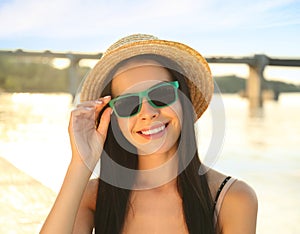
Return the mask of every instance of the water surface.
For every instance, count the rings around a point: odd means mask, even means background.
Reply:
[[[300,228],[298,224],[300,217],[300,126],[300,94],[281,94],[279,102],[269,101],[265,102],[263,111],[259,112],[254,116],[250,116],[246,99],[242,99],[236,95],[223,95],[222,99],[224,103],[226,118],[226,132],[222,150],[213,166],[217,170],[245,181],[255,189],[259,200],[259,208],[257,233],[300,233]],[[61,184],[71,156],[67,129],[70,110],[72,107],[70,94],[6,94],[0,94],[0,156],[8,160],[15,166],[57,192]],[[209,130],[210,122],[209,117],[204,117],[204,122],[199,125],[199,141],[203,144],[210,136]],[[205,155],[205,143],[202,147],[200,142],[200,152]]]

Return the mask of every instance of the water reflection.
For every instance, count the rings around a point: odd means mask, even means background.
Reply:
[[[256,108],[252,107],[253,108],[249,107],[249,117],[252,118],[258,118],[260,119],[264,117],[264,108],[262,107],[254,107]]]
[[[278,102],[268,101],[264,102],[264,109],[253,115],[249,112],[247,99],[240,99],[237,95],[223,95],[226,115],[226,132],[223,150],[216,163],[215,168],[225,173],[245,180],[253,186],[259,197],[258,233],[300,233],[300,228],[297,223],[300,217],[300,198],[300,143],[299,139],[300,131],[300,94],[282,94]],[[6,159],[56,192],[58,191],[71,156],[67,131],[69,115],[72,104],[72,97],[67,94],[0,94],[0,156]],[[212,123],[206,122],[204,126],[198,131],[203,134],[200,138],[205,146],[205,140],[209,139],[209,129]]]
[[[69,145],[67,130],[68,122],[68,116],[70,111],[72,96],[65,94],[33,94],[21,93],[19,94],[1,94],[0,99],[0,147],[0,156],[5,158],[16,166],[35,178],[41,181],[53,189],[57,191],[70,156],[68,144]],[[56,173],[53,175],[54,168],[56,169]]]

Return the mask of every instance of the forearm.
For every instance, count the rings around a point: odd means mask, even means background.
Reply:
[[[40,233],[44,234],[47,233],[54,233],[59,234],[72,233],[73,228],[76,217],[82,197],[86,187],[91,175],[91,171],[81,162],[77,161],[72,161],[69,166],[64,180],[63,184],[51,211],[48,216],[44,224]]]
[[[40,233],[45,234],[49,233],[62,234],[72,233],[74,225],[81,201],[92,172],[90,169],[94,168],[102,152],[103,145],[106,138],[107,131],[110,121],[110,116],[112,112],[111,108],[106,108],[102,114],[99,125],[96,130],[95,125],[96,118],[99,114],[104,106],[110,101],[110,96],[109,96],[93,101],[88,101],[80,104],[72,111],[68,129],[70,137],[70,141],[72,153],[72,159],[67,171],[63,184],[55,202],[42,228]]]

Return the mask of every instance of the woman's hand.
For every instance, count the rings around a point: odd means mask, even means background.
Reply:
[[[61,189],[53,206],[42,228],[40,233],[54,233],[61,234],[73,232],[74,225],[80,204],[91,174],[101,154],[106,137],[111,115],[112,109],[108,108],[104,110],[100,119],[99,125],[96,129],[96,120],[100,112],[107,104],[110,100],[110,96],[100,99],[79,104],[76,109],[72,111],[69,126],[69,130],[72,152],[72,160],[69,166],[63,183]],[[82,229],[86,228],[86,231],[90,233],[91,227],[85,224],[80,226]]]
[[[72,160],[78,161],[79,160],[85,163],[88,168],[92,171],[100,157],[106,137],[112,111],[112,108],[106,108],[102,114],[98,127],[96,127],[97,123],[96,123],[99,113],[102,111],[103,107],[107,105],[111,98],[110,96],[106,96],[97,100],[84,102],[80,104],[71,112],[71,116],[69,126],[69,132],[71,144],[72,152]]]

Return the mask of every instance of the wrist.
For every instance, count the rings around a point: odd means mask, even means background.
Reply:
[[[75,170],[79,173],[82,174],[82,173],[90,175],[92,174],[93,170],[96,165],[96,162],[95,165],[89,162],[89,166],[87,162],[85,162],[80,158],[75,158],[73,156],[69,165],[69,168]]]

